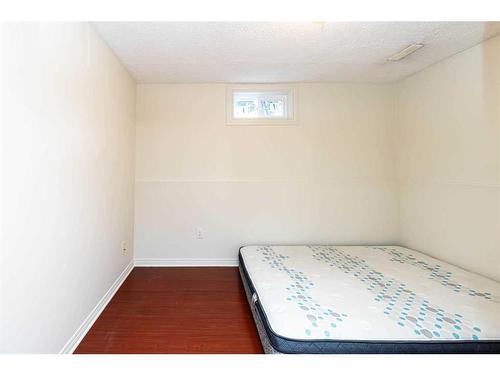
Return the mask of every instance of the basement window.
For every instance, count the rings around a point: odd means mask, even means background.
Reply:
[[[241,86],[229,86],[227,90],[227,125],[289,125],[296,124],[296,88],[292,85],[243,85]]]

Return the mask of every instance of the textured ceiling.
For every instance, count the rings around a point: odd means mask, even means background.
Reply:
[[[192,82],[286,82],[309,81],[344,82],[390,82],[403,78],[451,55],[471,47],[490,37],[500,34],[500,22],[371,22],[329,23],[205,22],[100,22],[93,25],[137,81],[143,83]],[[402,61],[388,63],[386,58],[413,43],[424,43],[424,47]]]

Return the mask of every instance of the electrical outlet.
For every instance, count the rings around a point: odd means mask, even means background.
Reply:
[[[127,243],[126,241],[122,241],[121,244],[121,248],[122,254],[126,254],[127,252]]]
[[[204,238],[203,228],[199,227],[197,228],[196,229],[196,239],[199,239],[200,240]]]

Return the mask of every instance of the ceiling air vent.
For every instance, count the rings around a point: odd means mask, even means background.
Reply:
[[[412,44],[400,51],[394,54],[387,59],[389,61],[393,61],[393,62],[402,60],[403,59],[409,55],[413,53],[424,46],[423,44]]]

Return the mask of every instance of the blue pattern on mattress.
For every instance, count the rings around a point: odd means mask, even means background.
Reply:
[[[330,306],[326,307],[322,306],[313,299],[307,291],[315,286],[302,271],[287,267],[285,263],[289,256],[281,254],[271,247],[264,246],[257,249],[263,256],[262,262],[267,263],[270,267],[286,274],[290,279],[291,283],[286,289],[288,293],[287,301],[295,304],[304,313],[305,335],[310,336],[313,332],[327,338],[331,337],[332,332],[337,326],[341,322],[348,316],[339,312]]]
[[[367,248],[379,250],[387,254],[391,255],[391,261],[403,264],[408,264],[429,272],[429,279],[437,281],[443,286],[452,290],[458,293],[474,297],[482,298],[496,303],[500,303],[500,297],[496,296],[489,292],[481,291],[477,291],[458,282],[453,280],[453,274],[449,271],[442,270],[440,264],[434,264],[432,265],[424,261],[419,260],[410,254],[405,254],[396,249],[388,247],[367,247]]]
[[[424,336],[430,338],[452,337],[457,340],[476,340],[480,338],[481,329],[461,314],[447,312],[434,303],[429,301],[408,288],[406,284],[392,277],[387,276],[372,268],[367,261],[337,248],[326,246],[308,246],[312,252],[312,256],[315,260],[336,268],[360,281],[367,286],[367,290],[374,294],[374,300],[382,304],[384,308],[383,313],[401,327],[412,331],[417,336]]]

